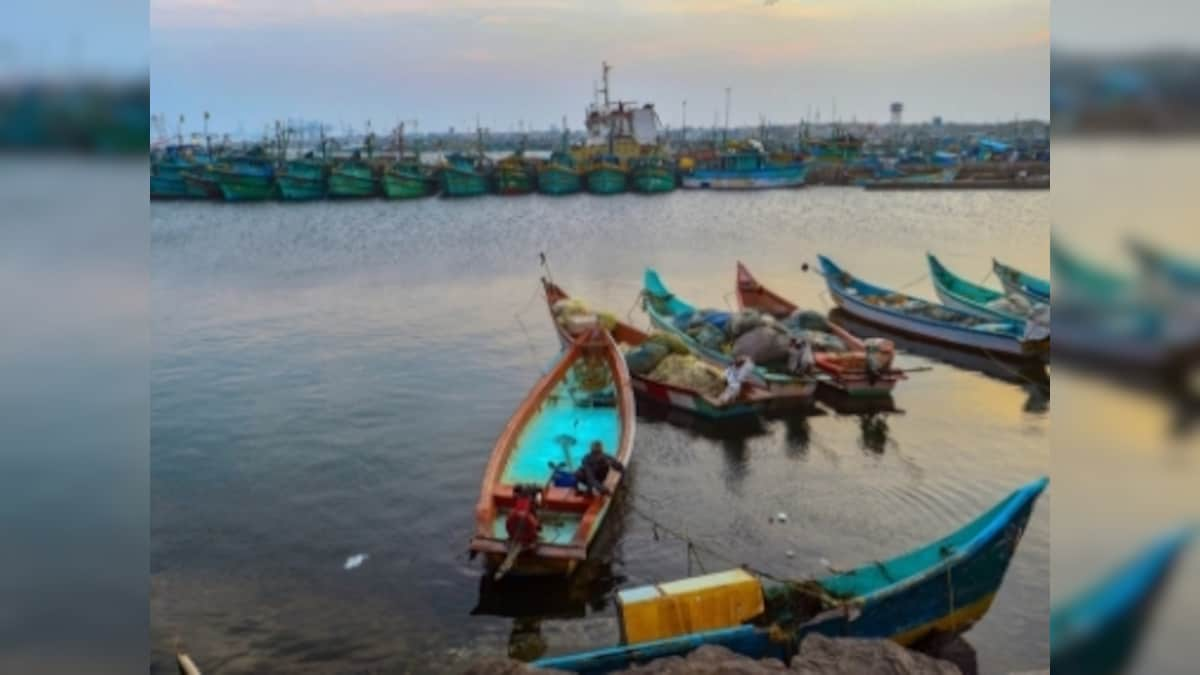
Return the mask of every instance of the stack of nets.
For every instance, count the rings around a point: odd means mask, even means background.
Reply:
[[[625,352],[626,363],[632,373],[640,375],[648,375],[666,358],[671,355],[687,355],[689,350],[680,338],[672,335],[658,333],[651,336],[642,344]]]
[[[646,377],[655,381],[695,390],[712,397],[718,396],[724,389],[725,383],[721,374],[693,355],[672,353],[665,356]]]

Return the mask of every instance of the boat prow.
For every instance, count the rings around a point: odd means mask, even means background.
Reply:
[[[1056,675],[1088,675],[1124,672],[1132,658],[1158,598],[1168,578],[1186,549],[1197,536],[1197,527],[1178,529],[1163,535],[1121,566],[1107,578],[1060,607],[1052,609],[1050,626],[1051,668]]]

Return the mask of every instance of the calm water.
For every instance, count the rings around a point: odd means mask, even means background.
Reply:
[[[727,430],[642,419],[625,502],[613,511],[597,563],[572,584],[539,584],[522,590],[481,588],[481,569],[465,557],[480,480],[493,441],[557,347],[538,287],[537,253],[546,251],[553,277],[570,292],[646,325],[634,302],[643,267],[653,264],[679,295],[701,306],[730,304],[735,260],[742,259],[766,284],[815,309],[828,306],[820,278],[799,268],[821,251],[871,280],[931,296],[923,255],[928,248],[970,277],[984,278],[993,255],[1042,274],[1048,271],[1049,193],[865,193],[854,189],[816,188],[796,192],[506,199],[289,205],[158,204],[152,205],[151,574],[152,638],[156,668],[167,673],[177,640],[210,672],[336,672],[373,667],[420,672],[454,667],[471,657],[542,645],[552,653],[616,642],[612,588],[677,578],[690,571],[684,545],[657,533],[635,508],[731,557],[780,574],[817,575],[822,557],[841,567],[896,554],[949,532],[1024,482],[1049,471],[1048,393],[984,359],[952,366],[924,355],[901,355],[905,366],[934,365],[896,390],[894,415],[816,414]],[[985,674],[1046,666],[1050,501],[1042,498],[992,611],[969,635]],[[342,568],[355,553],[369,556],[356,570]],[[707,556],[699,562],[710,571],[730,564]],[[767,522],[779,510],[790,515],[786,525]]]

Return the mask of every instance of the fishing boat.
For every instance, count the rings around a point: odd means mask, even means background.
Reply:
[[[722,419],[756,414],[770,405],[785,404],[789,401],[786,395],[751,385],[746,387],[739,398],[728,404],[718,401],[719,392],[725,385],[723,371],[701,360],[698,366],[710,369],[710,377],[717,385],[716,391],[703,389],[683,383],[673,383],[665,379],[654,378],[653,373],[640,374],[630,369],[631,384],[640,399],[686,411],[705,418]],[[561,344],[568,349],[575,337],[570,328],[566,312],[556,310],[572,300],[566,291],[543,277],[542,281],[545,297]],[[651,336],[633,326],[610,317],[611,325],[606,327],[618,345],[627,350],[636,350],[651,340]],[[598,319],[598,314],[590,316]]]
[[[1056,675],[1113,675],[1126,672],[1168,578],[1196,534],[1195,529],[1182,528],[1163,535],[1113,572],[1110,576],[1061,606],[1052,608],[1050,620],[1051,670]]]
[[[1000,588],[1038,498],[1049,482],[1043,477],[1018,489],[951,535],[891,560],[878,560],[849,571],[814,580],[754,584],[743,569],[621,591],[618,595],[618,617],[624,644],[580,653],[541,659],[533,665],[582,673],[605,673],[668,656],[681,656],[703,645],[718,645],[752,658],[774,657],[789,662],[804,637],[813,633],[833,637],[889,639],[908,646],[930,635],[964,634],[987,613]]]
[[[637,158],[631,161],[630,180],[633,191],[647,194],[673,191],[677,186],[676,174],[673,162],[670,158],[660,154],[655,154]]]
[[[834,302],[846,312],[865,321],[883,326],[900,333],[961,348],[981,350],[988,354],[1019,358],[1048,358],[1050,336],[1039,324],[1002,320],[989,320],[861,281],[824,256],[818,256],[822,273]]]
[[[692,353],[718,367],[725,368],[732,364],[733,356],[722,349],[714,340],[709,344],[703,343],[681,326],[702,315],[696,308],[680,299],[670,292],[653,269],[647,269],[644,274],[642,297],[642,306],[654,326],[667,333],[675,336],[685,344]],[[805,375],[768,369],[759,363],[755,368],[756,377],[770,392],[796,399],[808,398],[814,394],[818,379]],[[719,339],[725,341],[723,334]]]
[[[155,200],[168,199],[189,199],[197,196],[189,189],[185,179],[186,172],[200,169],[209,163],[209,156],[195,145],[171,145],[163,149],[162,154],[153,161],[151,167],[150,198]]]
[[[594,160],[587,170],[586,175],[586,183],[588,191],[593,194],[606,195],[622,193],[627,190],[628,172],[617,157],[613,155],[603,155]]]
[[[808,312],[798,315],[799,307],[763,286],[742,263],[737,262],[736,295],[739,308],[756,310],[785,321],[794,316],[805,320],[804,328],[818,338],[811,341],[817,348],[814,353],[816,366],[833,380],[820,383],[853,396],[878,396],[888,394],[906,374],[891,367],[895,350],[891,341],[875,338],[863,340],[814,312]]]
[[[1180,291],[1193,294],[1200,288],[1200,262],[1182,257],[1139,239],[1126,240],[1126,246],[1136,260],[1143,275],[1156,284],[1161,284],[1173,291]]]
[[[254,148],[245,154],[232,157],[211,167],[210,173],[218,184],[224,199],[228,201],[261,201],[274,197],[276,188],[275,177],[275,164],[261,148]]]
[[[328,193],[331,198],[366,198],[378,196],[380,192],[378,173],[368,154],[368,159],[363,159],[362,154],[356,150],[351,157],[335,162],[330,171],[328,182]]]
[[[389,166],[382,172],[380,180],[383,195],[389,199],[412,199],[428,196],[436,193],[438,189],[438,182],[431,171],[414,159],[404,159],[396,162]]]
[[[1050,282],[1026,273],[1018,269],[993,259],[993,271],[1002,284],[1008,294],[1014,294],[1022,296],[1032,302],[1046,304],[1050,303]]]
[[[571,155],[564,151],[554,151],[548,160],[539,170],[537,176],[539,193],[550,195],[563,195],[577,193],[582,189],[583,177]]]
[[[523,195],[531,193],[534,189],[537,183],[536,175],[532,167],[525,158],[522,150],[519,150],[502,159],[496,163],[493,177],[496,193],[502,195]]]
[[[771,162],[762,145],[756,140],[750,140],[741,148],[720,153],[714,160],[699,165],[690,172],[682,175],[682,187],[690,189],[762,189],[802,187],[805,183],[807,169],[803,163],[795,161],[780,163]]]
[[[575,488],[573,473],[595,440],[601,443],[605,453],[628,466],[632,455],[636,418],[633,389],[624,358],[609,333],[595,328],[577,337],[540,379],[519,406],[495,444],[483,478],[480,498],[476,508],[476,531],[469,545],[473,555],[482,553],[496,575],[568,574],[588,556],[588,551],[623,480],[623,471],[611,470],[605,481],[609,495],[580,494]]]
[[[1038,320],[1045,322],[1049,321],[1047,304],[1029,302],[1024,295],[1009,295],[975,283],[953,273],[932,254],[927,252],[927,260],[933,285],[938,296],[943,303],[950,308],[986,319],[1019,321]]]
[[[190,196],[197,199],[219,200],[224,198],[219,184],[212,170],[213,164],[205,164],[183,172],[182,176]]]
[[[488,184],[491,172],[490,163],[483,157],[476,158],[460,153],[452,153],[445,158],[445,163],[441,170],[441,184],[443,197],[463,197],[484,195],[488,193]]]
[[[325,161],[315,158],[312,153],[307,153],[305,157],[288,161],[276,176],[280,196],[283,200],[292,201],[304,201],[322,199],[327,195],[328,165]]]

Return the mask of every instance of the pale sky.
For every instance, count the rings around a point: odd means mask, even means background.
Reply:
[[[712,126],[714,113],[724,114],[724,87],[732,87],[732,125],[758,124],[760,114],[775,123],[794,122],[819,107],[822,120],[829,120],[834,99],[841,120],[885,121],[890,101],[903,101],[906,120],[993,121],[1024,117],[1048,118],[1050,1],[1041,0],[506,0],[151,0],[150,8],[151,110],[172,119],[185,113],[194,132],[204,109],[212,112],[214,130],[257,132],[276,118],[299,117],[362,128],[367,118],[381,131],[401,120],[419,120],[421,130],[473,127],[477,112],[484,126],[507,131],[519,122],[545,129],[567,115],[570,127],[579,128],[603,59],[612,64],[612,93],[621,99],[655,103],[665,124],[678,128],[685,98],[689,126]]]

